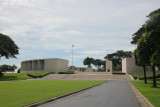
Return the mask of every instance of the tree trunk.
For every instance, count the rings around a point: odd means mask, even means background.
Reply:
[[[153,76],[153,87],[157,87],[156,82],[155,70],[155,66],[152,66]]]
[[[144,83],[147,84],[146,71],[145,65],[143,66],[144,70]]]

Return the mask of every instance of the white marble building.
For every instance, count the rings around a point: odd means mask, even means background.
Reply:
[[[40,59],[28,60],[21,62],[21,72],[24,73],[32,71],[38,71],[53,72],[57,73],[60,72],[67,72],[68,70],[68,60],[56,58],[52,58],[50,59]]]

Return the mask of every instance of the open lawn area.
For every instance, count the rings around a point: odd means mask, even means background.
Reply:
[[[0,77],[0,80],[4,80],[2,81],[7,80],[19,80],[32,79],[32,77],[27,76],[27,73],[4,73],[3,77]]]
[[[160,81],[158,78],[157,84],[158,88],[153,88],[152,86],[152,82],[153,84],[152,80],[148,80],[148,84],[144,84],[144,81],[143,80],[139,81],[133,81],[131,82],[144,96],[156,107],[160,107]]]
[[[27,81],[5,81],[0,82],[0,106],[3,107],[20,107],[37,102],[51,98],[62,95],[72,92],[82,89],[99,84],[104,82],[106,81],[80,81],[62,80],[31,80]]]

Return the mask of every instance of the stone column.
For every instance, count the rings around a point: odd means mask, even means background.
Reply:
[[[108,72],[112,73],[112,61],[111,61],[107,59],[106,60],[106,72]]]

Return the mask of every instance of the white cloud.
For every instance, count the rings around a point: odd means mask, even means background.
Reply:
[[[140,1],[136,0],[132,1],[128,0],[124,1],[102,0],[41,0],[1,0],[0,5],[0,32],[10,36],[16,43],[24,53],[21,54],[20,58],[29,58],[36,57],[38,52],[44,50],[43,56],[40,53],[39,57],[48,57],[48,52],[51,56],[55,57],[63,56],[70,59],[70,55],[68,55],[71,49],[72,44],[75,45],[74,49],[76,62],[78,60],[83,60],[86,56],[97,58],[104,58],[105,54],[120,50],[133,50],[134,46],[130,44],[131,36],[145,21],[147,19],[146,16],[152,11],[159,8],[160,1],[158,0],[150,1],[152,0],[142,0]],[[57,52],[61,50],[63,52],[61,56]],[[26,51],[29,57],[24,56]]]
[[[86,50],[84,51],[79,51],[76,53],[86,54],[91,55],[94,54],[92,55],[97,55],[106,54],[108,52],[105,50]]]

